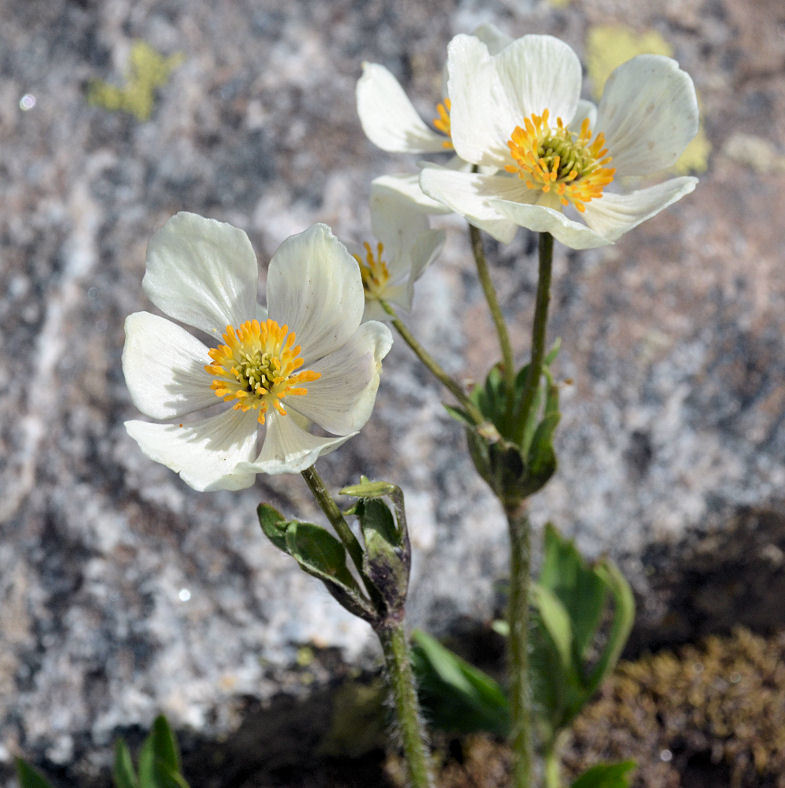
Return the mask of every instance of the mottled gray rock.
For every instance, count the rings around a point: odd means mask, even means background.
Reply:
[[[263,499],[296,516],[318,517],[299,477],[262,478],[244,493],[197,494],[141,455],[121,425],[133,412],[119,365],[125,315],[148,306],[141,289],[146,240],[172,213],[185,208],[246,228],[262,261],[289,235],[319,219],[348,239],[362,239],[369,227],[366,201],[372,176],[414,166],[414,161],[380,153],[364,139],[354,112],[354,85],[363,59],[382,62],[399,76],[428,118],[438,95],[445,44],[452,35],[491,20],[514,36],[532,31],[559,34],[582,53],[588,25],[620,23],[661,32],[696,82],[714,155],[696,193],[609,248],[577,254],[557,245],[551,336],[563,339],[557,374],[574,382],[564,387],[559,474],[531,506],[537,523],[551,518],[593,556],[607,550],[622,563],[643,602],[639,631],[654,640],[688,638],[692,627],[708,632],[712,604],[690,596],[681,559],[697,562],[695,581],[712,571],[706,545],[715,545],[732,572],[781,573],[785,439],[785,264],[785,174],[755,151],[784,155],[785,101],[781,4],[723,0],[637,4],[592,0],[559,10],[542,2],[332,2],[245,2],[0,2],[0,293],[0,534],[0,765],[17,753],[64,768],[65,780],[97,771],[115,729],[150,722],[158,710],[202,737],[227,734],[244,718],[244,698],[267,701],[281,689],[296,699],[309,689],[293,666],[301,644],[336,647],[346,660],[372,664],[371,634],[263,539],[254,521],[254,506]],[[411,620],[443,632],[461,620],[488,621],[496,603],[494,582],[506,573],[505,526],[492,497],[470,468],[459,429],[441,410],[442,393],[398,342],[388,359],[375,415],[362,434],[322,463],[322,474],[336,490],[364,473],[398,482],[406,492],[415,551]],[[410,325],[451,371],[468,379],[483,376],[497,352],[459,221],[446,219],[450,239],[441,260],[422,279]],[[168,55],[183,53],[147,122],[87,104],[87,85],[97,78],[121,85],[134,38]],[[536,268],[532,238],[522,231],[511,246],[488,248],[519,358],[525,355]],[[767,536],[750,538],[752,562],[733,552],[728,538],[751,511],[764,514]],[[759,581],[731,615],[766,609],[780,621],[754,620],[759,627],[782,624],[782,610],[759,599],[781,587]],[[686,613],[667,631],[671,604]],[[740,132],[758,140],[745,158]]]

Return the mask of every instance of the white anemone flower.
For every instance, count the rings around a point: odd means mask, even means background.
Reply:
[[[626,176],[649,176],[672,165],[698,130],[698,108],[693,82],[672,58],[642,54],[619,66],[609,77],[598,107],[579,100],[582,66],[570,46],[551,36],[529,35],[516,40],[494,54],[475,36],[457,35],[448,46],[448,82],[451,101],[451,138],[457,155],[481,171],[469,173],[428,165],[419,174],[422,191],[503,242],[510,242],[518,226],[549,233],[568,246],[579,250],[612,243],[626,232],[694,190],[697,178],[677,177],[649,187],[626,193],[614,190]],[[494,175],[480,168],[495,168]]]
[[[146,416],[169,423],[129,421],[124,426],[147,456],[179,473],[187,484],[197,490],[242,489],[251,486],[257,473],[300,472],[356,434],[371,415],[379,382],[381,362],[393,343],[389,328],[378,322],[361,323],[364,305],[363,288],[356,261],[325,225],[319,223],[283,242],[270,261],[267,278],[268,309],[257,305],[258,262],[247,235],[232,225],[181,212],[169,220],[150,240],[143,286],[148,297],[167,316],[208,334],[209,346],[169,319],[141,311],[128,316],[122,368],[133,402]],[[307,429],[313,422],[332,436],[314,434]]]
[[[445,240],[444,230],[431,230],[426,216],[410,200],[374,180],[371,187],[370,209],[372,230],[376,240],[374,244],[365,242],[361,248],[352,249],[361,273],[365,297],[364,319],[391,320],[390,316],[381,305],[380,300],[409,312],[412,305],[415,283],[440,252]]]
[[[357,84],[356,91],[357,110],[364,133],[376,146],[388,152],[422,154],[454,151],[450,136],[450,112],[451,102],[446,84],[442,85],[443,99],[435,108],[436,117],[432,121],[435,131],[423,121],[398,81],[388,69],[379,64],[364,62],[362,75]],[[471,36],[486,44],[490,51],[498,51],[512,40],[492,25],[486,24],[477,28]]]

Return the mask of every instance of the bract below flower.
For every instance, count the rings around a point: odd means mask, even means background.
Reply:
[[[531,35],[515,40],[494,55],[478,38],[459,34],[448,45],[448,82],[451,101],[451,137],[457,155],[479,168],[494,168],[498,173],[468,173],[426,165],[420,175],[421,190],[503,242],[511,241],[517,226],[550,233],[569,247],[580,249],[606,245],[693,190],[698,180],[690,177],[673,178],[650,187],[626,193],[613,191],[622,177],[651,175],[672,165],[698,130],[698,107],[692,79],[670,57],[639,55],[616,69],[608,80],[598,108],[580,99],[581,69],[578,58],[566,43],[549,36]]]
[[[430,230],[427,217],[410,200],[378,182],[374,180],[371,187],[370,209],[372,228],[376,240],[373,244],[366,242],[362,248],[351,249],[361,271],[366,302],[364,319],[390,320],[390,316],[380,304],[380,299],[391,305],[410,311],[412,303],[415,283],[441,250],[445,239],[444,230]]]
[[[377,322],[361,323],[364,303],[362,282],[356,262],[325,225],[317,224],[283,242],[270,261],[267,279],[268,308],[257,306],[258,261],[245,233],[230,225],[188,213],[179,213],[150,239],[143,288],[152,302],[170,317],[208,334],[210,347],[171,320],[141,311],[127,317],[123,369],[133,403],[147,416],[170,423],[127,421],[125,427],[146,455],[179,473],[185,482],[197,490],[241,489],[252,485],[256,473],[299,472],[355,435],[371,415],[379,382],[381,363],[393,341],[387,326]],[[332,436],[316,435],[307,429],[313,422]],[[259,449],[260,427],[265,428]]]

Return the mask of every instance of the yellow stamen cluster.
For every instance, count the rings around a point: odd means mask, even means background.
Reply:
[[[432,122],[435,128],[444,134],[449,138],[441,144],[445,149],[452,149],[453,145],[451,139],[451,122],[450,117],[451,103],[449,98],[444,98],[443,103],[438,103],[437,108],[438,117],[434,118]]]
[[[359,265],[366,297],[375,298],[382,297],[390,278],[388,267],[382,256],[384,247],[380,241],[377,245],[376,255],[368,242],[363,243],[366,253],[364,261],[359,254],[354,256]]]
[[[210,385],[216,395],[228,403],[234,401],[233,408],[245,412],[251,409],[259,410],[258,422],[264,424],[268,408],[273,407],[281,415],[288,414],[281,403],[285,396],[306,395],[308,390],[299,384],[311,382],[321,377],[320,373],[308,370],[294,374],[304,363],[300,357],[301,347],[295,344],[295,333],[289,333],[287,325],[279,326],[277,322],[269,319],[261,323],[257,320],[244,322],[238,329],[228,325],[222,339],[227,343],[209,350],[209,356],[214,362],[204,367],[206,371],[216,376]]]
[[[549,110],[545,109],[541,117],[535,114],[524,120],[524,127],[517,126],[507,144],[516,164],[504,167],[508,172],[517,173],[529,189],[538,189],[548,194],[552,188],[563,206],[572,203],[578,211],[584,212],[586,203],[602,195],[604,187],[612,182],[615,170],[606,166],[613,160],[608,154],[603,133],[597,134],[593,141],[588,119],[583,120],[579,133],[571,132],[565,127],[561,118],[557,118],[555,129],[548,125]]]

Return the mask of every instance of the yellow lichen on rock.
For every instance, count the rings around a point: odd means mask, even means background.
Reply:
[[[130,71],[127,77],[125,86],[119,87],[100,80],[92,81],[88,87],[87,100],[92,105],[101,107],[110,111],[130,113],[140,121],[148,120],[152,114],[155,89],[166,83],[172,70],[182,62],[183,57],[180,53],[167,57],[163,56],[144,41],[138,40],[133,42],[130,55]]]
[[[621,25],[603,25],[590,28],[587,36],[586,47],[586,64],[589,77],[592,83],[594,96],[598,99],[601,95],[607,78],[615,68],[631,58],[641,54],[656,54],[673,57],[673,49],[659,32],[651,30],[640,33]],[[672,168],[677,174],[686,174],[690,172],[704,172],[707,168],[711,145],[701,124],[697,135],[688,145],[680,158]]]

